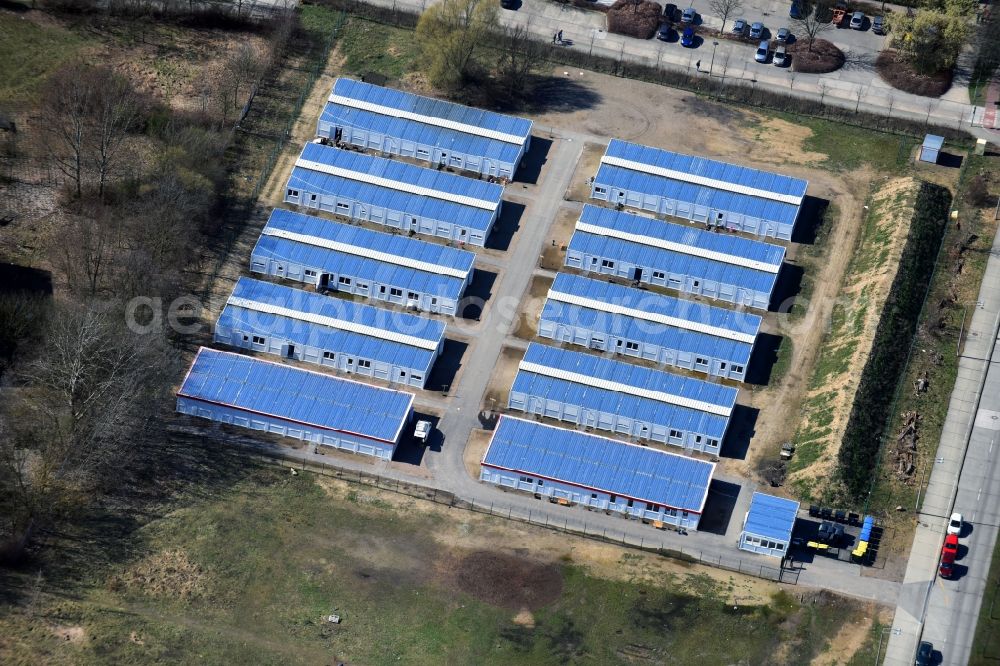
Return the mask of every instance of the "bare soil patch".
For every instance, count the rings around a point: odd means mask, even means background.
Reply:
[[[485,393],[483,401],[483,409],[494,409],[500,412],[506,407],[509,391],[518,370],[518,366],[524,355],[523,351],[506,345],[502,350],[495,366],[493,375]]]
[[[514,331],[514,336],[527,341],[532,340],[537,334],[537,328],[541,312],[549,290],[553,282],[552,278],[539,275],[535,275],[529,285],[525,298],[520,304],[518,325]]]
[[[607,147],[607,143],[586,142],[569,187],[564,197],[566,200],[586,202],[590,196],[590,182],[595,175],[600,165],[600,161]]]
[[[563,269],[565,258],[565,250],[574,231],[576,222],[580,214],[579,209],[563,206],[559,210],[551,228],[551,238],[543,248],[539,266],[545,270],[559,271]]]
[[[85,629],[80,626],[68,626],[60,625],[51,627],[52,634],[59,640],[75,644],[80,644],[86,641],[87,635]]]
[[[645,0],[617,0],[607,11],[608,32],[630,36],[640,39],[648,39],[653,36],[660,24],[661,9],[659,4]]]
[[[532,611],[540,609],[558,599],[562,592],[563,582],[560,569],[556,564],[542,562],[501,552],[479,550],[460,556],[448,567],[451,571],[450,580],[459,590],[489,604],[513,610],[526,608]]]
[[[928,75],[919,73],[893,50],[885,50],[880,53],[876,60],[876,70],[881,78],[894,88],[913,94],[933,98],[938,98],[950,89],[953,76],[953,69]]]
[[[478,479],[481,471],[480,464],[485,454],[492,436],[492,431],[477,429],[472,432],[463,452],[463,461],[466,471],[471,478]]]
[[[787,45],[787,52],[791,54],[791,67],[795,72],[812,73],[829,73],[839,69],[845,64],[845,54],[835,45],[827,40],[821,39],[815,39],[810,50],[808,41],[804,39]]]

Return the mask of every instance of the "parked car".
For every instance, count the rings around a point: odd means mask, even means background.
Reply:
[[[857,30],[862,30],[864,26],[865,13],[859,11],[855,11],[852,15],[850,22],[850,28]]]
[[[426,445],[433,429],[431,422],[424,420],[419,420],[416,424],[414,432],[414,437],[422,444]]]
[[[516,9],[518,0],[500,0],[500,4],[503,9],[510,9],[508,10]]]
[[[922,641],[919,646],[917,652],[914,664],[917,666],[931,666],[933,655],[933,644],[927,641]]]
[[[687,26],[684,30],[681,37],[681,45],[684,47],[693,47],[695,44],[695,32],[693,27]]]
[[[673,30],[669,22],[663,22],[660,26],[656,34],[656,39],[663,41],[670,41],[671,35]]]
[[[951,515],[947,529],[947,534],[952,535],[960,535],[962,530],[963,522],[963,517],[961,513],[956,512],[951,514]]]
[[[677,5],[668,3],[664,5],[663,16],[666,20],[672,23],[676,21],[677,13]]]
[[[746,20],[742,18],[740,18],[735,21],[732,29],[732,33],[741,36],[745,36],[748,28],[748,24]]]
[[[773,65],[780,67],[784,67],[790,61],[786,51],[786,47],[784,44],[780,44],[774,49],[773,60]]]
[[[690,24],[695,22],[697,17],[697,11],[693,7],[689,7],[683,11],[681,19],[682,23]]]
[[[872,19],[872,32],[879,35],[884,35],[886,31],[886,26],[884,17],[880,16],[877,16]]]
[[[767,61],[769,54],[769,44],[768,40],[761,41],[757,50],[755,54],[755,60],[760,63],[764,63]]]
[[[803,17],[801,7],[799,1],[795,1],[791,3],[789,13],[789,17],[793,19],[800,19]]]
[[[754,22],[751,26],[749,35],[751,39],[760,39],[762,36],[764,31],[764,27],[763,23],[759,22]]]
[[[942,561],[939,566],[939,574],[941,578],[946,579],[950,579],[954,576],[954,572],[955,564],[952,562],[946,562]]]
[[[942,561],[944,562],[953,563],[957,556],[959,545],[958,536],[953,534],[947,534],[942,550]]]
[[[786,43],[790,40],[791,36],[790,30],[784,27],[779,29],[776,35],[776,40],[780,43]]]

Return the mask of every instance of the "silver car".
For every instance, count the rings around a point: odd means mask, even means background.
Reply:
[[[758,39],[762,36],[764,29],[763,23],[759,22],[755,22],[751,25],[750,34],[750,39]]]
[[[857,11],[853,13],[851,18],[850,25],[851,28],[857,30],[862,30],[864,26],[865,15],[862,11]]]
[[[766,63],[769,55],[769,42],[770,41],[766,40],[761,41],[757,50],[755,54],[755,60],[760,63]]]
[[[790,61],[786,51],[786,47],[783,43],[776,46],[773,55],[773,64],[779,67],[783,67]]]

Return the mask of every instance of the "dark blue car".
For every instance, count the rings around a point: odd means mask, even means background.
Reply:
[[[681,37],[681,45],[685,47],[690,47],[694,46],[695,37],[695,33],[693,27],[687,26],[684,30]]]
[[[792,2],[790,7],[789,14],[790,18],[797,19],[801,19],[802,17],[801,8],[799,2]]]

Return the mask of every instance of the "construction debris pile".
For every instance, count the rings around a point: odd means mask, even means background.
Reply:
[[[897,477],[902,480],[910,479],[915,471],[915,459],[917,451],[918,432],[920,419],[919,413],[914,411],[904,413],[903,427],[897,437],[894,451]]]

